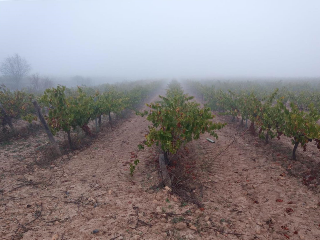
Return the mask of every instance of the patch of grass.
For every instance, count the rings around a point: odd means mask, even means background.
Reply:
[[[229,224],[231,224],[231,220],[227,219],[220,219],[220,223],[221,225],[224,221],[225,222]]]
[[[181,203],[180,207],[184,207],[188,205],[187,202],[181,202]]]
[[[190,210],[188,210],[184,213],[187,215],[191,215],[192,214]]]
[[[172,222],[175,223],[181,222],[185,220],[183,217],[178,217],[180,218],[174,218],[173,217]]]

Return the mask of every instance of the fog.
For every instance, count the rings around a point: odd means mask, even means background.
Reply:
[[[16,53],[27,60],[32,68],[31,72],[53,77],[71,77],[77,75],[102,79],[131,80],[145,78],[164,78],[259,77],[263,78],[274,77],[320,77],[320,0],[299,1],[295,0],[267,0],[263,1],[251,0],[226,0],[222,1],[206,0],[172,0],[144,1],[138,0],[94,1],[74,1],[70,0],[60,1],[47,0],[45,1],[0,1],[0,62]]]

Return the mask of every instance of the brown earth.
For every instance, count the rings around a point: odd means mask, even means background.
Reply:
[[[320,201],[316,178],[306,185],[303,179],[305,174],[320,158],[319,152],[313,150],[303,153],[300,148],[297,156],[300,161],[289,160],[291,147],[286,139],[279,141],[273,139],[269,145],[249,134],[237,122],[231,123],[230,118],[218,116],[215,120],[228,122],[227,126],[218,132],[219,138],[214,144],[205,140],[209,137],[206,133],[198,140],[188,144],[177,156],[169,170],[174,179],[172,189],[160,189],[155,186],[159,183],[157,158],[159,153],[158,149],[154,148],[137,151],[137,145],[143,141],[148,129],[148,120],[139,116],[133,115],[125,120],[121,120],[111,129],[104,129],[89,147],[81,151],[76,151],[54,161],[47,167],[31,164],[29,158],[19,159],[8,153],[7,146],[1,146],[0,205],[0,239],[180,239],[304,239],[309,240],[320,239]],[[141,160],[132,178],[130,175],[129,165],[136,159]],[[29,148],[24,145],[20,148],[15,142],[10,148],[18,152]]]

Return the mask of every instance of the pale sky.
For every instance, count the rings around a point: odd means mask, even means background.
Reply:
[[[108,76],[130,79],[145,78],[248,77],[320,77],[320,0],[167,0],[76,0],[53,1],[55,0],[21,1],[0,1],[0,63],[7,57],[17,53],[27,60],[32,67],[32,71],[43,75],[62,76]]]

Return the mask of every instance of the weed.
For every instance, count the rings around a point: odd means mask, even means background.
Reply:
[[[137,165],[139,162],[139,161],[137,158],[132,165],[132,163],[130,163],[130,175],[133,176],[133,174]]]
[[[184,207],[188,205],[186,202],[181,202],[181,203],[180,207]]]
[[[183,217],[178,217],[180,218],[174,218],[173,217],[172,222],[175,223],[181,222],[185,220]]]
[[[187,215],[191,215],[191,211],[189,210],[188,210],[184,213]]]

